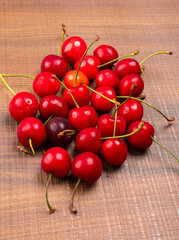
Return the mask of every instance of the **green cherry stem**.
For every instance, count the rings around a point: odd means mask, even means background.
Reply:
[[[16,94],[7,83],[3,77],[2,73],[0,76],[0,77],[3,82],[10,91],[15,95],[16,95]]]
[[[45,154],[45,152],[44,148],[40,147],[42,148],[40,148],[43,154]]]
[[[116,111],[115,109],[115,115],[114,126],[113,135],[114,137],[116,133],[116,129],[117,115],[117,103],[115,106]]]
[[[145,66],[141,67],[141,72],[140,77],[142,77],[145,67],[143,67]]]
[[[70,208],[71,212],[75,214],[77,213],[77,211],[75,207],[74,206],[74,199],[75,193],[81,181],[81,178],[78,178],[78,180],[74,188],[71,199]]]
[[[58,79],[59,78],[55,75],[52,75],[52,77],[59,81],[66,90],[68,91],[72,98],[77,108],[79,108],[79,106],[74,97],[70,91],[62,81]]]
[[[139,124],[137,129],[133,132],[129,134],[119,136],[107,137],[101,137],[102,141],[103,140],[114,138],[123,138],[128,137],[135,134],[136,133],[142,129],[144,125],[144,122],[141,121]]]
[[[152,54],[148,56],[142,61],[141,61],[139,65],[141,65],[148,59],[154,56],[161,54],[167,54],[171,55],[174,53],[170,51],[159,51],[161,52],[157,52]]]
[[[96,36],[95,40],[88,46],[86,50],[83,54],[78,67],[76,74],[75,80],[74,87],[76,87],[77,79],[80,67],[83,60],[90,47],[97,41],[101,38],[98,36]]]
[[[46,126],[46,125],[51,118],[53,118],[53,115],[52,115],[45,121],[44,126]]]
[[[3,77],[25,77],[33,79],[36,79],[34,77],[27,75],[15,74],[11,75],[13,74],[2,74]]]
[[[169,153],[179,162],[179,160],[172,152],[167,149],[156,140],[151,136],[151,139],[161,147]]]
[[[57,208],[52,207],[49,202],[48,197],[48,187],[50,182],[53,175],[53,173],[51,172],[48,179],[46,186],[46,202],[48,207],[50,211],[50,214],[54,213],[56,209]]]
[[[175,120],[175,117],[169,118],[158,109],[152,105],[145,101],[138,98],[132,97],[130,97],[132,99],[134,99],[145,104],[149,106],[158,112],[169,122],[171,122]],[[130,96],[118,96],[116,97],[122,99],[125,98],[129,98],[129,97]]]
[[[65,25],[66,24],[62,23],[62,30],[63,32],[60,46],[58,54],[59,57],[61,55],[61,51],[64,40],[64,35],[65,37],[66,31]]]
[[[35,156],[35,152],[32,144],[32,140],[33,139],[29,138],[29,144],[33,155]]]
[[[104,66],[114,62],[121,59],[126,57],[133,56],[137,55],[139,52],[137,49],[135,52],[130,54],[124,55],[114,59],[113,60],[98,66],[96,67],[100,68]]]

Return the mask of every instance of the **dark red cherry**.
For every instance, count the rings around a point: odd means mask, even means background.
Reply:
[[[83,54],[87,48],[87,46],[84,40],[81,38],[77,36],[73,36],[71,37],[70,37],[63,43],[62,48],[62,56],[68,63],[73,64],[80,58],[81,58]]]
[[[33,148],[37,148],[38,147],[44,142],[46,136],[46,132],[45,128],[43,124],[39,119],[33,117],[29,117],[22,120],[17,129],[17,136],[20,143],[21,144],[25,147],[30,148],[29,141],[30,138],[32,143]]]
[[[86,128],[79,132],[76,138],[76,147],[79,152],[90,152],[97,153],[101,150],[102,144],[101,137],[101,133],[99,129],[95,128]]]
[[[47,136],[50,142],[55,146],[59,146],[65,148],[70,144],[74,137],[74,134],[70,134],[74,132],[74,129],[70,122],[66,119],[61,117],[54,117],[47,122],[46,127]]]
[[[69,112],[68,118],[70,122],[76,131],[78,132],[86,128],[93,127],[95,127],[97,123],[98,119],[98,115],[93,107],[89,105],[84,106],[79,108],[75,108],[73,109]]]
[[[143,121],[144,123],[144,125],[142,129],[133,135],[132,135],[128,137],[127,138],[128,143],[132,146],[138,149],[147,149],[152,144],[153,140],[150,138],[154,136],[154,129],[152,125],[147,122]],[[126,134],[128,134],[136,130],[140,122],[141,121],[137,121],[132,123],[127,127]]]
[[[101,131],[101,136],[104,137],[108,137],[113,136],[114,128],[115,118],[113,117],[109,114],[103,114],[99,119],[97,124],[97,128]],[[120,136],[124,134],[126,129],[126,122],[123,117],[122,117],[118,115],[117,117],[116,124],[116,130],[115,134],[116,136]]]
[[[129,74],[127,75],[123,78],[122,79],[119,84],[119,95],[122,96],[129,96],[131,91],[132,86],[136,83],[137,85],[137,87],[133,89],[132,94],[133,97],[137,97],[140,96],[144,88],[144,83],[142,79],[139,75],[135,74]]]
[[[105,141],[102,146],[102,154],[105,160],[109,163],[113,165],[119,165],[123,163],[126,159],[128,154],[128,150],[126,145],[123,140],[112,138]]]
[[[128,126],[131,123],[142,119],[143,115],[143,108],[142,104],[138,101],[134,99],[128,99],[128,101],[121,106],[118,110],[118,115],[122,116],[125,120]]]
[[[141,73],[141,69],[139,64],[135,59],[127,58],[122,60],[117,63],[114,70],[120,79],[121,79],[127,75],[130,74],[135,74],[140,75]]]
[[[100,46],[96,48],[93,54],[100,60],[101,65],[108,62],[113,60],[119,57],[118,54],[118,53],[114,47],[107,45],[100,45]],[[102,69],[111,67],[115,62],[111,63],[102,67]]]
[[[89,104],[90,98],[90,92],[85,86],[81,85],[74,87],[68,87],[68,89],[72,94],[74,97],[76,101],[80,108],[81,107]],[[63,94],[63,98],[66,102],[70,108],[75,108],[76,106],[69,92],[65,89],[64,88]]]
[[[29,117],[34,117],[36,114],[38,110],[38,102],[35,96],[32,94],[28,92],[19,92],[21,93],[17,93],[12,99],[9,105],[9,111],[12,118],[18,122],[22,121],[24,118]]]
[[[47,119],[51,116],[56,117],[63,117],[63,118],[67,117],[68,113],[68,106],[66,102],[66,101],[59,97],[55,95],[48,95],[50,96],[46,96],[40,101],[39,108],[40,115],[41,115],[43,119]]]
[[[41,64],[41,71],[44,72],[49,72],[55,75],[60,79],[63,78],[66,73],[67,73],[68,69],[68,65],[66,61],[61,57],[56,55],[49,55],[47,56],[46,56],[43,60]]]
[[[95,79],[96,85],[97,88],[101,87],[105,87],[107,86],[113,88],[115,91],[118,90],[119,86],[119,78],[117,74],[113,71],[109,69],[108,69],[100,71],[98,74],[97,74]]]
[[[91,103],[94,108],[98,111],[103,111],[103,112],[111,110],[114,106],[115,104],[110,102],[110,101],[106,99],[97,93],[101,94],[108,98],[112,100],[116,100],[117,99],[116,96],[114,89],[113,89],[109,87],[99,87],[98,89],[97,87],[96,92],[93,92],[92,91],[91,98]]]
[[[88,78],[90,80],[95,79],[95,78],[98,73],[100,69],[98,66],[100,65],[100,61],[97,57],[90,55],[86,55],[83,59],[80,67],[80,71],[84,73]],[[77,70],[79,66],[81,59],[81,58],[75,63],[74,68],[75,69]]]
[[[34,92],[38,95],[38,96],[43,97],[50,95],[54,95],[59,91],[60,87],[60,85],[59,81],[52,77],[52,74],[48,72],[43,72],[39,74],[38,74],[34,80],[33,85]]]

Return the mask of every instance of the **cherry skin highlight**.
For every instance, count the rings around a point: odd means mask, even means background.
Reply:
[[[74,64],[78,59],[82,57],[83,54],[87,48],[87,46],[84,40],[81,38],[77,36],[73,36],[71,37],[70,37],[63,43],[62,48],[62,57],[70,64]]]
[[[49,55],[47,56],[43,59],[43,60],[41,64],[41,71],[44,72],[49,72],[55,75],[60,79],[64,77],[68,70],[68,65],[66,61],[61,57],[56,55]]]
[[[30,138],[32,142],[32,146],[35,148],[39,147],[44,141],[46,136],[46,130],[43,124],[39,119],[32,117],[28,117],[21,121],[18,127],[17,128],[17,136],[20,143],[22,145],[25,147],[30,148],[29,141]]]
[[[70,87],[75,87],[75,80],[77,72],[77,70],[72,70],[68,72],[67,72],[64,78],[64,82],[67,88]],[[80,71],[78,73],[77,79],[76,86],[78,86],[82,83],[83,83],[88,86],[89,85],[89,81],[86,75]]]
[[[19,122],[28,117],[34,117],[36,114],[38,110],[38,102],[36,98],[33,94],[26,92],[19,92],[21,93],[17,93],[12,99],[9,105],[9,111],[12,118],[18,122]]]
[[[109,163],[113,165],[119,165],[123,163],[126,159],[128,154],[128,150],[126,145],[123,140],[117,139],[112,138],[114,139],[109,139],[104,142],[102,146],[102,154],[105,160]]]

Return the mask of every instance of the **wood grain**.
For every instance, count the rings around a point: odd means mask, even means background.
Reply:
[[[69,200],[76,180],[70,177],[62,180],[53,179],[49,191],[51,203],[58,208],[55,214],[49,215],[45,201],[45,186],[48,176],[41,171],[40,162],[42,154],[39,150],[34,158],[18,152],[16,132],[17,124],[8,114],[8,104],[12,95],[1,82],[0,85],[0,175],[0,239],[6,240],[19,239],[53,239],[96,240],[103,239],[128,240],[151,239],[174,240],[179,239],[178,215],[179,197],[178,185],[179,175],[179,167],[177,162],[174,158],[154,144],[148,151],[142,152],[129,148],[129,155],[127,161],[120,167],[112,167],[103,161],[103,171],[102,176],[97,183],[92,186],[81,184],[75,198],[75,204],[79,211],[77,215],[72,215],[69,211]],[[121,55],[132,52],[139,48],[140,54],[135,58],[140,61],[147,55],[160,50],[169,50],[174,52],[173,56],[161,55],[146,62],[144,75],[146,100],[159,108],[168,116],[175,116],[177,120],[170,125],[156,112],[144,105],[144,119],[152,123],[155,128],[155,138],[179,157],[179,80],[178,76],[179,48],[178,42],[179,20],[179,5],[177,0],[142,1],[138,0],[113,0],[83,1],[75,0],[71,1],[59,0],[0,0],[0,72],[9,74],[14,73],[34,75],[40,72],[40,64],[44,56],[58,52],[60,40],[60,29],[61,23],[65,23],[69,35],[78,35],[85,39],[88,45],[99,34],[102,39],[90,50],[91,54],[95,47],[103,43],[114,46]],[[15,91],[28,91],[33,92],[31,80],[24,78],[8,78],[8,82]],[[74,142],[69,150],[72,157]]]

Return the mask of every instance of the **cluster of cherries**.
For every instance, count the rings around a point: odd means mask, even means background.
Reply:
[[[165,117],[170,123],[174,118],[169,119],[162,112],[143,100],[144,96],[142,94],[144,87],[144,83],[141,77],[144,69],[141,65],[150,57],[159,54],[172,54],[171,52],[165,51],[152,54],[144,59],[140,64],[135,60],[129,57],[138,54],[138,51],[121,57],[119,57],[118,53],[112,46],[106,45],[100,45],[94,50],[93,55],[86,55],[89,49],[99,38],[97,36],[88,48],[83,38],[76,36],[68,37],[64,24],[62,27],[63,32],[60,49],[58,55],[49,55],[44,58],[41,64],[41,73],[34,78],[28,75],[13,75],[1,74],[0,78],[13,94],[15,95],[9,105],[9,111],[12,118],[19,122],[17,129],[17,137],[21,145],[17,147],[22,151],[35,155],[35,148],[41,147],[43,154],[41,165],[43,171],[49,174],[46,189],[46,201],[51,214],[56,210],[51,206],[48,200],[48,187],[51,177],[63,178],[70,173],[79,179],[73,191],[70,208],[73,213],[77,212],[73,205],[75,191],[82,179],[88,184],[92,184],[98,180],[102,172],[102,163],[98,153],[109,163],[113,165],[120,165],[126,160],[128,153],[127,144],[120,138],[126,138],[128,143],[135,148],[140,149],[146,149],[151,146],[153,141],[157,143],[175,157],[179,161],[175,155],[165,148],[154,139],[154,129],[152,125],[145,121],[141,120],[143,116],[143,107],[141,103],[147,104]],[[4,78],[7,77],[22,77],[28,77],[33,79],[33,90],[41,99],[39,104],[34,95],[28,92],[20,92],[16,94],[9,86]],[[66,149],[75,137],[75,146],[79,153],[72,161],[70,156]],[[42,145],[46,141],[50,142],[50,146],[46,152]],[[62,97],[56,95],[60,88],[61,84],[64,89]],[[95,81],[96,89],[89,87],[89,82]],[[39,110],[42,121],[35,117]],[[74,65],[74,70],[68,70],[69,65]],[[64,41],[65,34],[68,38]],[[113,64],[117,62],[114,68]]]

